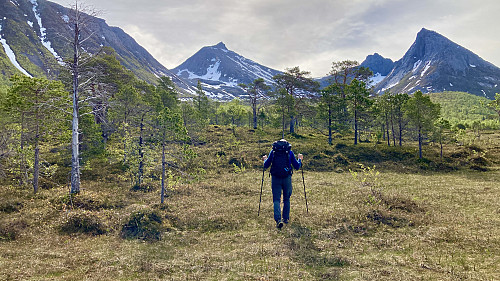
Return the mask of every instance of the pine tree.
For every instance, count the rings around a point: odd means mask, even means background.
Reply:
[[[291,68],[287,68],[285,73],[278,74],[273,77],[273,79],[276,83],[278,88],[285,89],[287,97],[284,97],[288,102],[281,104],[288,107],[287,111],[290,119],[289,128],[291,133],[295,133],[295,125],[297,121],[298,108],[304,103],[307,96],[311,93],[316,92],[319,87],[319,83],[308,77],[311,73],[307,71],[301,71],[298,66]]]
[[[406,115],[411,123],[415,126],[418,134],[418,138],[419,158],[422,159],[423,157],[422,149],[423,139],[424,135],[432,131],[434,124],[435,120],[439,119],[440,112],[440,108],[439,104],[434,104],[430,99],[428,95],[424,96],[421,91],[417,91],[405,104],[405,111]]]
[[[346,99],[348,103],[348,106],[351,111],[353,116],[354,130],[354,142],[355,146],[358,142],[359,134],[359,126],[362,115],[371,106],[372,102],[369,96],[369,92],[364,82],[354,79],[346,88]]]
[[[23,154],[23,149],[25,138],[25,127],[27,130],[34,148],[33,171],[33,178],[32,182],[35,194],[38,190],[38,186],[40,169],[40,142],[46,137],[50,135],[49,132],[54,132],[60,129],[57,125],[62,123],[63,117],[63,108],[68,105],[67,95],[63,85],[60,81],[52,81],[45,78],[31,78],[27,76],[20,76],[16,75],[11,78],[13,85],[10,89],[8,99],[3,101],[3,108],[11,112],[15,112],[20,118],[21,126],[21,154]],[[20,162],[24,165],[24,161]]]
[[[270,90],[270,86],[266,85],[264,78],[259,78],[248,84],[239,84],[239,86],[245,90],[248,95],[249,100],[252,108],[252,114],[253,128],[257,130],[258,122],[258,117],[257,113],[259,109],[258,104],[259,106],[259,101],[266,97],[266,93]]]

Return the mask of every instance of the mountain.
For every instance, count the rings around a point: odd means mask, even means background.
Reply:
[[[360,66],[369,68],[373,72],[374,76],[372,77],[370,85],[376,85],[379,83],[390,73],[394,66],[394,62],[390,59],[382,57],[380,54],[376,53],[372,55],[368,55],[364,61],[362,62]]]
[[[392,70],[375,88],[375,92],[381,93],[387,90],[394,92],[407,92],[412,93],[419,90],[425,93],[433,92],[452,91],[466,92],[492,99],[499,90],[500,80],[500,69],[472,52],[437,33],[424,28],[418,33],[415,41],[403,57],[395,62]]]
[[[52,2],[44,0],[0,0],[0,41],[2,45],[0,49],[0,82],[4,81],[13,74],[21,72],[33,76],[40,76],[47,75],[61,59],[71,57],[72,47],[67,39],[73,38],[72,27],[69,23],[71,13],[69,9]],[[160,63],[131,37],[118,27],[109,27],[103,19],[92,17],[93,25],[92,29],[94,33],[83,45],[83,49],[91,53],[97,52],[101,47],[107,46],[111,47],[116,51],[118,60],[140,78],[149,82],[155,81],[158,76],[168,75],[180,86],[188,87]]]
[[[236,53],[234,51],[228,50],[224,43],[220,42],[217,45],[204,47],[197,52],[180,65],[173,69],[172,72],[186,81],[194,87],[196,87],[199,80],[202,85],[202,88],[210,98],[221,100],[229,100],[244,94],[242,90],[237,84],[242,83],[248,84],[258,78],[262,78],[269,84],[273,84],[272,77],[280,72],[276,70],[263,66]]]

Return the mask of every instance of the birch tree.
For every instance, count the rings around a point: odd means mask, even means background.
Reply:
[[[72,152],[71,165],[71,186],[70,193],[80,193],[80,161],[79,138],[79,124],[80,112],[82,105],[96,99],[96,97],[91,95],[90,87],[92,79],[96,77],[90,73],[90,75],[84,75],[84,67],[92,60],[92,56],[85,52],[82,47],[84,43],[93,36],[92,30],[94,22],[94,18],[97,14],[97,12],[80,3],[76,0],[71,9],[71,13],[69,21],[70,28],[72,29],[73,39],[71,40],[72,50],[72,59],[69,63],[69,66],[72,79],[72,127],[71,148]]]

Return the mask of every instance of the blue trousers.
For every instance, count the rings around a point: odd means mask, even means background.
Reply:
[[[285,221],[288,221],[290,217],[290,198],[292,194],[292,184],[291,175],[287,176],[289,177],[283,178],[279,178],[272,175],[272,185],[271,183],[272,188],[273,200],[274,218],[276,222],[282,219]],[[283,192],[283,211],[281,216],[280,202],[281,195]]]

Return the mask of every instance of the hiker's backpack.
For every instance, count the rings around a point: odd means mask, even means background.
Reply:
[[[271,175],[280,178],[285,178],[292,174],[292,169],[291,165],[290,156],[291,144],[285,141],[278,141],[273,143],[273,150],[272,148],[273,158],[272,163],[270,171]]]

